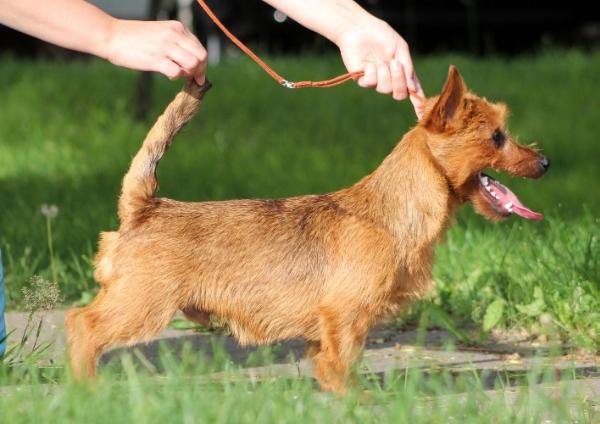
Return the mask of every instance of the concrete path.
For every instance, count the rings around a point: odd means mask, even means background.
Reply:
[[[53,310],[37,314],[34,316],[32,321],[28,324],[29,318],[29,314],[24,312],[7,312],[5,316],[6,320],[7,331],[9,335],[9,344],[19,343],[28,325],[36,329],[41,319],[42,323],[42,330],[36,342],[35,337],[35,329],[30,335],[26,344],[30,349],[35,342],[38,345],[49,345],[44,356],[54,363],[64,363],[66,351],[66,335],[64,327],[64,322],[66,310]],[[196,332],[188,330],[186,331],[171,329],[165,329],[157,339],[176,339],[180,337],[194,335]]]
[[[546,348],[538,346],[526,339],[494,340],[476,348],[458,345],[452,352],[446,349],[448,342],[453,339],[447,332],[439,330],[428,331],[420,348],[416,331],[398,331],[387,328],[378,328],[370,332],[359,373],[375,374],[383,377],[388,371],[419,367],[427,371],[435,371],[443,368],[456,372],[485,372],[490,386],[499,374],[510,379],[510,375],[519,375],[535,367],[552,367],[560,378],[560,370],[570,370],[582,377],[600,377],[600,356],[568,356],[548,357]],[[118,357],[125,351],[135,349],[156,368],[161,369],[158,357],[161,345],[165,345],[176,354],[180,354],[186,344],[208,357],[212,357],[215,344],[225,350],[233,362],[246,366],[249,358],[257,351],[257,347],[240,347],[232,337],[188,330],[165,329],[158,338],[147,344],[140,344],[130,348],[118,348],[106,353],[100,360],[101,366]],[[247,378],[256,379],[279,377],[312,377],[310,362],[301,360],[306,344],[298,339],[275,345],[271,351],[275,364],[245,368],[243,373]],[[50,344],[44,355],[51,362],[57,364],[65,363],[65,352],[64,311],[56,310],[45,313],[34,319],[33,324],[36,328],[40,318],[43,326],[37,344]],[[6,315],[8,331],[12,332],[8,344],[17,343],[26,329],[28,317],[26,313],[13,312]],[[219,380],[225,376],[217,373],[211,377]],[[26,345],[31,346],[34,340],[30,339]]]

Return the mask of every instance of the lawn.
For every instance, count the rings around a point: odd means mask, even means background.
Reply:
[[[172,359],[165,360],[168,371],[159,377],[135,369],[129,357],[123,357],[122,375],[107,373],[91,387],[83,387],[66,378],[58,384],[43,385],[34,377],[17,387],[3,386],[0,398],[0,422],[13,424],[46,422],[121,423],[290,423],[486,423],[557,423],[562,422],[595,423],[600,417],[581,394],[560,389],[552,396],[533,385],[528,386],[528,378],[523,378],[523,386],[513,392],[514,396],[491,395],[483,391],[477,376],[464,376],[455,378],[445,371],[431,377],[416,370],[409,373],[390,374],[384,385],[368,380],[360,381],[364,391],[351,393],[342,398],[317,392],[310,381],[300,379],[290,380],[280,379],[254,384],[247,380],[227,383],[208,383],[198,376],[199,369],[192,365],[183,366]],[[551,373],[543,373],[536,376],[546,381]]]
[[[550,51],[533,56],[480,59],[450,55],[416,58],[419,74],[427,94],[436,94],[443,84],[449,63],[457,65],[470,88],[489,99],[506,101],[512,111],[509,127],[525,144],[536,140],[553,162],[549,174],[537,182],[500,176],[530,207],[547,215],[543,222],[531,222],[515,217],[496,225],[473,214],[469,206],[462,211],[439,249],[435,271],[437,290],[411,310],[406,321],[415,322],[424,311],[434,310],[434,325],[478,326],[525,329],[539,333],[541,314],[569,343],[597,348],[600,331],[600,169],[599,165],[600,53]],[[117,228],[116,201],[122,176],[151,123],[132,120],[132,95],[137,74],[96,61],[58,62],[32,62],[5,57],[0,60],[0,92],[3,96],[0,117],[0,198],[4,204],[0,216],[0,244],[4,256],[9,308],[24,308],[22,291],[34,274],[59,281],[64,305],[88,302],[95,289],[91,265],[99,231]],[[159,168],[160,195],[186,200],[208,200],[236,198],[271,198],[308,193],[324,193],[353,183],[377,166],[415,120],[408,102],[400,103],[349,84],[333,89],[289,91],[278,86],[247,58],[230,58],[207,73],[214,84],[200,113],[177,139]],[[343,72],[337,56],[270,59],[273,65],[289,79],[325,78]],[[158,78],[150,116],[156,117],[182,84]],[[56,218],[46,216],[40,211],[43,204],[58,206]]]
[[[439,249],[435,269],[436,290],[395,322],[396,326],[441,326],[468,342],[487,337],[490,331],[519,329],[541,337],[559,337],[567,345],[596,351],[600,346],[600,169],[599,165],[600,52],[550,51],[533,56],[479,59],[447,55],[416,58],[419,75],[428,94],[436,94],[443,84],[449,63],[457,64],[467,83],[477,94],[508,103],[512,110],[511,131],[526,143],[536,140],[553,162],[548,175],[536,182],[500,176],[527,204],[547,216],[541,223],[513,217],[500,224],[489,223],[465,207]],[[91,265],[99,231],[117,228],[116,201],[122,176],[151,123],[132,120],[132,95],[137,74],[96,61],[68,62],[31,62],[5,57],[0,58],[0,198],[4,204],[0,216],[0,245],[4,257],[9,308],[26,309],[33,275],[58,280],[64,306],[86,303],[96,291]],[[342,399],[316,393],[312,381],[279,379],[256,384],[247,381],[211,383],[197,375],[231,366],[226,360],[216,365],[195,352],[179,360],[164,352],[161,373],[137,367],[125,356],[117,368],[104,370],[99,381],[87,390],[73,383],[63,368],[37,368],[34,357],[14,367],[0,366],[0,422],[331,422],[542,422],[597,422],[598,416],[581,397],[561,396],[559,402],[531,384],[555,379],[552,370],[536,370],[522,377],[515,401],[483,393],[485,376],[476,373],[457,376],[443,370],[425,374],[418,369],[387,375],[384,383],[363,378],[359,385],[371,394],[357,391]],[[398,103],[350,84],[327,90],[288,91],[276,85],[246,58],[232,58],[208,70],[214,86],[198,116],[180,135],[160,166],[160,195],[187,200],[208,200],[251,197],[266,198],[326,192],[351,184],[376,167],[415,120],[408,102]],[[343,72],[337,57],[271,58],[274,67],[289,79],[325,78]],[[150,116],[156,117],[182,84],[158,79]],[[494,381],[497,388],[506,383],[501,378]]]

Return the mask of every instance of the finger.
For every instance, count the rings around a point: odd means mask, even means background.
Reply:
[[[417,92],[417,87],[415,81],[415,77],[416,77],[413,64],[408,45],[402,44],[397,50],[395,55],[395,59],[399,62],[404,72],[405,82],[408,90],[412,92]]]
[[[394,60],[390,61],[390,66],[392,81],[392,92],[394,100],[401,100],[405,99],[408,95],[407,86],[404,73],[403,68],[398,61]]]
[[[377,82],[377,71],[375,65],[372,63],[367,63],[364,69],[364,75],[358,80],[358,84],[362,87],[367,88],[372,88],[376,86]]]
[[[414,83],[416,87],[415,93],[424,100],[426,97],[426,96],[422,87],[419,79],[415,72],[413,79]]]
[[[183,75],[183,73],[179,65],[175,63],[167,58],[163,58],[156,64],[156,68],[155,70],[161,73],[166,76],[171,80],[177,79]]]
[[[410,99],[418,119],[422,118],[424,111],[424,105],[425,95],[419,80],[416,74],[408,46],[409,45],[401,45],[396,52],[396,60],[400,62],[400,64],[404,71],[404,75],[406,86],[410,95]]]
[[[198,39],[192,32],[185,28],[185,31],[180,41],[180,44],[185,47],[191,52],[202,60],[206,60],[206,51],[204,47]]]
[[[179,45],[184,48],[197,58],[198,62],[198,66],[192,71],[193,76],[199,84],[203,84],[205,79],[205,75],[207,63],[207,51],[196,37],[196,36],[186,29],[185,32],[179,41]]]
[[[390,74],[390,70],[387,64],[383,62],[379,62],[377,65],[377,82],[376,91],[383,94],[392,94],[392,79]]]
[[[179,45],[172,45],[168,50],[168,58],[170,59],[178,65],[179,65],[185,75],[190,79],[195,77],[197,69],[200,65],[200,60],[189,51]]]
[[[204,67],[198,69],[193,77],[197,84],[201,86],[202,85],[204,84],[206,80],[206,75],[205,77],[206,71],[206,67]]]

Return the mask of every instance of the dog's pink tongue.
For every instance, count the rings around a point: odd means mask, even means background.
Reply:
[[[515,203],[513,206],[513,212],[522,217],[533,220],[543,220],[544,217],[543,214],[533,211],[526,207],[521,204],[522,205],[519,205]]]
[[[532,220],[541,220],[544,218],[543,214],[533,211],[525,206],[512,191],[505,186],[501,184],[496,181],[496,183],[500,184],[501,186],[504,191],[500,190],[499,197],[500,195],[500,201],[502,205],[507,205],[509,202],[512,203],[512,212],[524,218]]]

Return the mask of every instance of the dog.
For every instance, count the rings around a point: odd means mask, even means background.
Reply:
[[[361,355],[369,328],[431,290],[435,247],[447,229],[457,209],[470,201],[476,212],[495,222],[514,214],[537,221],[542,215],[527,208],[507,187],[482,172],[488,167],[526,178],[542,177],[550,163],[536,148],[519,145],[510,136],[505,126],[508,110],[503,103],[492,103],[469,92],[458,70],[452,65],[440,96],[426,99],[424,117],[407,133],[377,169],[351,187],[323,195],[309,195],[273,200],[240,200],[188,203],[153,196],[157,188],[156,167],[176,133],[193,117],[211,83],[188,83],[153,126],[124,178],[119,203],[120,230],[101,233],[94,275],[101,288],[90,306],[71,310],[66,317],[70,364],[75,377],[83,379],[96,375],[96,358],[111,345],[150,340],[166,327],[176,312],[181,310],[192,320],[205,324],[212,315],[227,323],[240,344],[265,344],[298,337],[307,340],[307,356],[314,361],[314,374],[322,390],[344,393],[352,383],[352,366]]]

